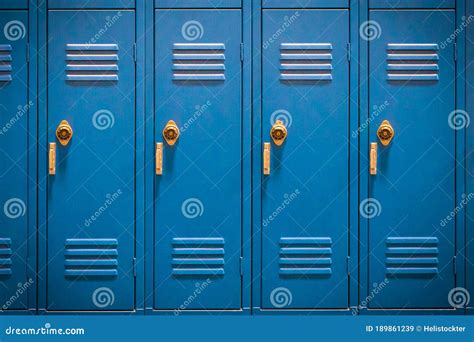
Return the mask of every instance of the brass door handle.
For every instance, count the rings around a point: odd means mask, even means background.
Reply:
[[[178,139],[180,135],[180,131],[178,126],[177,125],[173,120],[169,120],[167,124],[165,126],[162,132],[163,138],[164,138],[168,145],[173,146],[176,142]]]
[[[377,143],[371,143],[370,146],[370,174],[372,175],[376,175],[377,173]]]
[[[163,171],[163,143],[161,142],[157,143],[156,144],[155,156],[156,162],[156,175],[162,175]]]
[[[49,143],[49,153],[48,151],[49,157],[49,175],[55,175],[56,173],[56,143]]]
[[[64,146],[68,145],[68,144],[71,139],[73,135],[73,130],[71,126],[67,120],[62,120],[58,126],[56,130],[56,136],[61,145]]]
[[[269,143],[264,143],[263,152],[263,174],[265,175],[269,175],[270,173],[270,158],[271,144]]]
[[[377,135],[379,139],[383,146],[385,146],[389,145],[395,134],[395,131],[392,126],[388,120],[383,120],[383,122],[382,122],[377,130]]]
[[[278,146],[282,145],[286,138],[288,134],[287,129],[283,122],[281,120],[277,120],[272,127],[270,131],[270,135],[274,143]]]

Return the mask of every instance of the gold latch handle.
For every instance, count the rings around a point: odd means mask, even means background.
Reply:
[[[163,143],[161,142],[157,143],[156,144],[155,158],[156,160],[156,175],[162,175],[163,171]]]
[[[370,174],[372,175],[376,175],[377,173],[377,143],[371,143],[370,146]]]
[[[49,143],[49,175],[55,175],[56,173],[56,143]]]
[[[269,175],[270,173],[270,158],[271,144],[269,143],[264,143],[263,156],[263,174],[265,175]]]

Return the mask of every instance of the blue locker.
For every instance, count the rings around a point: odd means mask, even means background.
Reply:
[[[154,186],[154,310],[235,310],[241,308],[241,288],[242,178],[241,162],[242,154],[242,83],[241,44],[242,40],[241,23],[241,10],[155,10],[155,98],[154,109],[156,152]]]
[[[408,10],[404,11],[370,11],[370,19],[378,23],[381,29],[381,36],[369,42],[369,108],[385,105],[385,109],[369,118],[371,173],[369,181],[369,198],[361,202],[360,214],[369,220],[369,284],[379,284],[385,281],[386,285],[369,304],[369,308],[380,309],[452,308],[448,302],[448,293],[455,285],[456,226],[453,220],[442,222],[443,218],[454,210],[455,204],[456,131],[450,118],[455,108],[455,58],[454,45],[440,44],[454,31],[455,11]]]
[[[28,190],[29,177],[28,172],[29,130],[28,121],[30,110],[33,105],[28,95],[28,70],[27,55],[28,33],[28,14],[26,10],[0,10],[0,26],[2,34],[0,36],[0,172],[0,204],[2,209],[0,219],[0,297],[1,309],[16,310],[28,309],[28,293],[22,287],[31,287],[28,275],[28,243],[31,233],[28,227],[29,211],[35,209],[29,207]]]
[[[471,294],[474,293],[474,231],[471,227],[474,227],[474,201],[472,200],[474,195],[474,179],[473,175],[474,169],[474,124],[471,122],[467,128],[466,155],[467,185],[466,196],[470,199],[466,207],[466,277],[466,287]],[[474,44],[468,44],[466,47],[466,77],[465,81],[466,91],[466,113],[474,113]],[[466,30],[466,42],[472,42],[474,39],[474,26],[470,25]],[[471,1],[466,4],[466,9],[467,17],[474,15],[474,3]],[[472,300],[468,305],[472,315],[474,304]]]
[[[97,10],[69,11],[64,10],[50,10],[48,14],[47,105],[48,156],[47,231],[47,272],[47,311],[81,310],[95,311],[132,310],[134,306],[135,209],[135,65],[134,54],[135,32],[135,11]]]
[[[347,50],[349,39],[349,11],[344,9],[338,10],[297,10],[263,10],[262,65],[262,119],[264,150],[264,173],[262,180],[262,259],[262,309],[339,309],[348,307],[348,282],[347,261],[349,253],[348,214],[348,158],[349,148],[347,140],[349,125],[349,65]],[[279,29],[287,24],[291,28],[284,30]]]

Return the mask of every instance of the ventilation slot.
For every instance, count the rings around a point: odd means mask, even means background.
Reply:
[[[225,81],[225,44],[190,44],[182,43],[173,45],[173,80],[178,81]]]
[[[0,45],[0,84],[6,82],[11,82],[12,80],[12,46],[10,45]]]
[[[434,237],[389,237],[386,241],[387,248],[386,253],[386,257],[387,274],[393,276],[403,275],[407,276],[435,276],[438,272],[438,239]]]
[[[280,267],[279,275],[330,275],[332,272],[331,268],[332,262],[332,242],[331,238],[325,237],[321,238],[315,237],[301,238],[303,237],[285,237],[280,239],[280,257],[279,261]]]
[[[224,275],[224,257],[225,251],[223,238],[174,238],[172,244],[173,244],[172,273],[177,276],[197,276]]]
[[[66,239],[65,264],[65,275],[72,277],[87,277],[85,278],[108,276],[117,276],[118,262],[118,241],[115,239]]]
[[[280,80],[285,81],[328,81],[332,80],[332,44],[302,43],[284,43],[280,45],[281,59],[280,72]]]
[[[387,70],[387,80],[392,81],[439,81],[439,68],[438,64],[439,58],[437,51],[439,50],[438,44],[387,44],[387,59],[388,63]]]
[[[118,73],[119,69],[118,64],[118,45],[114,44],[66,44],[67,56],[66,81],[83,82],[114,82],[118,81]]]
[[[12,273],[12,262],[11,255],[12,257],[11,243],[11,239],[7,238],[0,238],[0,277],[2,276],[11,275]]]

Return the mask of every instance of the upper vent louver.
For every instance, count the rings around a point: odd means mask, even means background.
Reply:
[[[119,59],[118,54],[118,45],[114,44],[67,44],[66,48],[67,52],[66,58],[67,62],[66,73],[66,80],[77,82],[114,82],[119,80],[118,74],[119,70],[118,63]]]
[[[332,239],[328,237],[284,237],[280,239],[280,257],[279,261],[280,267],[279,275],[330,275],[332,272]]]
[[[118,262],[118,241],[115,239],[66,239],[65,262],[65,275],[75,277],[86,277],[117,276]]]
[[[280,57],[281,61],[280,68],[280,80],[285,81],[328,81],[332,80],[332,44],[326,43],[282,43],[280,46]]]
[[[0,276],[9,275],[13,274],[12,273],[12,260],[11,258],[12,254],[11,243],[12,245],[11,239],[7,238],[0,238]]]
[[[439,50],[438,44],[387,44],[387,80],[392,81],[439,81],[439,68],[438,64],[439,58],[437,51]]]
[[[225,45],[220,43],[177,43],[173,45],[173,80],[178,81],[225,81]]]
[[[435,276],[438,272],[438,239],[435,237],[389,237],[386,241],[386,260],[387,274],[392,276],[405,275],[413,276],[426,275]]]
[[[182,276],[224,275],[224,267],[225,263],[224,256],[225,255],[224,242],[224,238],[201,238],[173,238],[172,244],[173,246],[172,271],[173,275]]]
[[[12,46],[10,45],[0,45],[0,84],[4,82],[11,82],[12,80]]]

